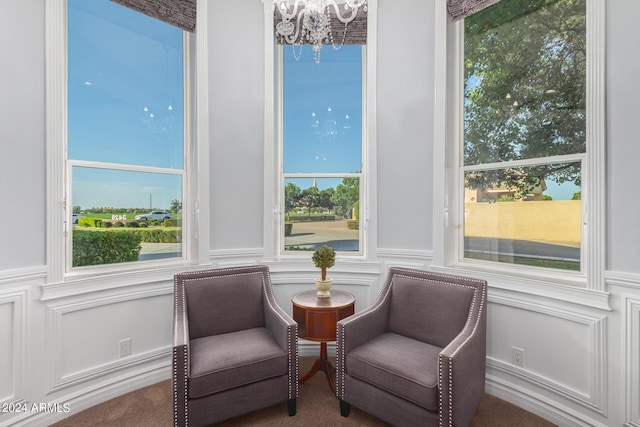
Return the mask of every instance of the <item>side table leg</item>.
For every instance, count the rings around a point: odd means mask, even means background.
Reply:
[[[315,375],[319,371],[323,371],[325,374],[332,390],[335,394],[335,369],[331,363],[328,359],[327,346],[327,342],[321,342],[321,347],[320,356],[314,363],[312,367],[309,372],[302,377],[298,382],[303,383]]]

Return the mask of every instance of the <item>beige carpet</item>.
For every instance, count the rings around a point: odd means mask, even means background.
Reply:
[[[344,418],[340,414],[338,401],[332,393],[323,372],[319,372],[312,378],[300,386],[296,417],[289,417],[285,403],[229,420],[219,425],[224,426],[381,426],[387,426],[383,422],[353,407],[348,418]],[[159,427],[172,425],[171,381],[164,381],[97,405],[55,424],[54,427]],[[490,395],[486,395],[474,419],[472,426],[537,427],[553,426],[554,425],[526,411]],[[300,358],[300,373],[306,373],[315,359],[308,357]]]

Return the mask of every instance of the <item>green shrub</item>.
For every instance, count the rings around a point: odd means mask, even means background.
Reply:
[[[115,231],[103,232],[75,229],[72,234],[73,244],[73,267],[92,265],[97,265],[137,261],[141,249],[140,242],[140,236],[130,232],[122,231]]]
[[[104,222],[99,218],[92,218],[86,217],[88,218],[79,218],[78,221],[78,226],[87,227],[101,227],[101,223]]]
[[[140,222],[139,221],[138,226],[142,228],[147,228],[148,226],[147,222]]]
[[[289,236],[292,232],[293,223],[289,221],[285,221],[285,236]]]
[[[142,242],[155,243],[180,243],[182,238],[182,234],[181,230],[167,230],[155,228],[150,229],[148,228],[140,228],[136,229],[128,230],[129,233],[135,234],[140,237]]]
[[[359,221],[355,220],[349,220],[348,219],[347,224],[348,229],[353,230],[358,230],[359,228]]]
[[[118,221],[113,224],[113,227],[120,228],[124,227],[124,223],[120,221]]]
[[[101,224],[104,228],[109,228],[113,227],[113,223],[109,221],[102,221]]]
[[[132,221],[130,222],[125,223],[125,227],[128,228],[138,228],[139,226],[138,222]]]
[[[165,227],[180,227],[181,225],[179,220],[175,219],[165,219],[162,224]]]

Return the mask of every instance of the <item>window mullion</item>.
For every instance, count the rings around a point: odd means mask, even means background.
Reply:
[[[180,175],[184,176],[184,169],[176,169],[138,165],[124,164],[91,161],[79,160],[69,160],[69,164],[72,166],[91,168],[115,170],[131,171],[153,173],[163,174]]]
[[[485,163],[474,165],[461,166],[462,171],[493,170],[508,168],[513,168],[525,166],[533,166],[557,163],[566,163],[578,161],[583,161],[586,157],[586,153],[578,153],[576,154],[547,157],[505,161],[501,162]]]

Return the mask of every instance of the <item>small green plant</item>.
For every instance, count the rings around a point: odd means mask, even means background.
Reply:
[[[323,245],[316,249],[312,255],[312,259],[316,267],[321,269],[321,280],[326,280],[326,270],[331,267],[335,265],[335,250],[331,247],[327,245]]]

